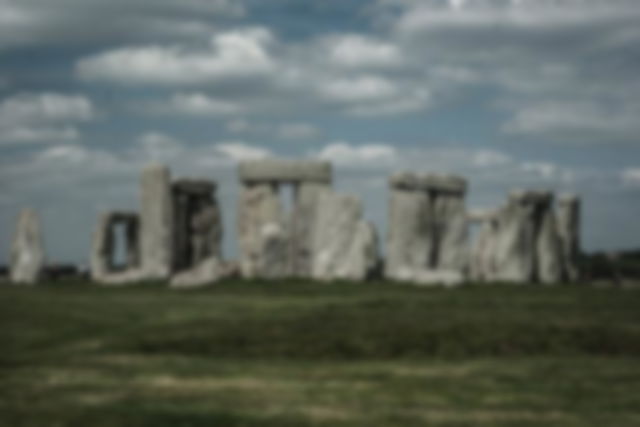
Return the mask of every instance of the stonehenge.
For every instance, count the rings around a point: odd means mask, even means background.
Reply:
[[[466,181],[461,177],[450,175],[422,174],[404,172],[393,175],[390,179],[389,219],[387,237],[387,249],[385,269],[385,275],[388,279],[426,284],[437,283],[453,285],[463,282],[467,274],[469,252],[467,248],[468,237],[465,205]]]
[[[18,219],[15,233],[10,252],[10,282],[17,284],[24,284],[31,285],[36,283],[40,279],[45,261],[45,255],[42,238],[40,222],[39,218],[35,211],[31,209],[25,209],[20,212]]]
[[[429,173],[399,172],[389,177],[388,220],[385,257],[380,256],[378,232],[373,224],[365,220],[363,203],[358,197],[337,192],[333,188],[333,172],[330,162],[265,159],[240,163],[237,169],[240,186],[236,223],[239,255],[237,261],[224,261],[222,247],[223,227],[221,210],[217,197],[218,183],[207,179],[187,178],[173,179],[166,165],[153,164],[143,169],[140,178],[139,211],[108,211],[101,214],[94,232],[90,255],[90,276],[95,283],[119,285],[143,281],[164,281],[176,288],[189,288],[207,285],[234,274],[249,279],[307,278],[323,282],[340,280],[363,281],[380,273],[388,280],[415,284],[454,286],[465,282],[492,283],[496,282],[554,284],[564,282],[575,282],[579,279],[581,202],[577,195],[566,195],[556,199],[551,191],[521,190],[510,192],[503,206],[484,211],[468,210],[465,201],[469,183],[460,176]],[[10,255],[10,280],[15,283],[33,284],[43,277],[46,267],[39,218],[33,210],[26,209],[20,213]],[[285,186],[291,190],[291,203],[282,200]],[[472,234],[474,224],[479,230]]]

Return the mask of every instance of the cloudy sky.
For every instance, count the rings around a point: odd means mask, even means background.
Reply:
[[[0,0],[0,263],[6,261],[17,212],[24,206],[36,207],[44,221],[46,246],[52,261],[86,263],[90,236],[99,212],[108,209],[137,209],[138,174],[141,166],[154,160],[170,164],[174,175],[218,178],[226,225],[226,248],[229,256],[235,255],[234,223],[237,189],[235,167],[238,160],[274,156],[333,160],[338,190],[361,195],[367,214],[385,232],[388,193],[386,179],[390,172],[403,169],[460,173],[470,179],[469,207],[491,207],[503,202],[508,189],[528,187],[580,193],[584,199],[584,245],[587,250],[639,247],[640,235],[640,2],[634,0],[29,0]]]

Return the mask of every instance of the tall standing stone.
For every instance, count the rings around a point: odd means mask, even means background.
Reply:
[[[538,203],[536,220],[537,226],[536,260],[537,271],[536,276],[537,281],[544,284],[556,284],[562,281],[563,277],[562,247],[556,222],[556,216],[553,210],[553,197],[549,193],[549,197],[542,200]]]
[[[30,209],[24,209],[19,216],[10,255],[10,277],[12,282],[18,284],[34,284],[39,280],[44,265],[45,259],[41,231],[40,222],[36,212]]]
[[[389,225],[385,274],[390,279],[423,283],[440,283],[453,284],[461,282],[468,273],[469,255],[466,210],[464,200],[466,189],[466,181],[460,177],[447,175],[427,174],[422,175],[405,172],[393,175],[390,180],[391,193],[389,211]]]
[[[395,280],[408,281],[412,280],[415,271],[425,267],[432,251],[433,242],[430,238],[430,231],[427,223],[428,213],[430,209],[430,202],[427,194],[423,192],[417,192],[405,185],[394,183],[392,177],[392,184],[389,208],[389,222],[387,240],[387,250],[385,266],[385,276]]]
[[[319,193],[331,187],[332,171],[330,163],[314,161],[300,161],[277,159],[254,160],[239,164],[238,173],[242,186],[238,216],[238,229],[240,252],[240,266],[243,277],[255,277],[272,278],[288,276],[307,277],[311,276],[312,250],[312,237]],[[282,185],[292,185],[294,190],[294,198],[291,211],[287,213],[280,201],[279,191]]]
[[[320,195],[323,191],[327,191],[330,187],[329,183],[319,182],[301,182],[296,185],[294,194],[295,198],[291,220],[291,264],[292,274],[297,277],[307,277],[311,276],[313,252],[313,231],[316,220],[316,213],[319,208],[319,199]]]
[[[289,249],[286,222],[281,209],[277,185],[267,183],[259,184],[245,185],[242,191],[238,213],[238,225],[239,243],[242,255],[240,263],[240,267],[243,277],[252,278],[260,277],[269,278],[274,278],[286,276],[289,270]]]
[[[516,283],[526,283],[534,280],[535,270],[534,256],[536,244],[535,233],[535,207],[532,203],[527,192],[516,191],[510,194],[507,204],[498,215],[497,222],[498,231],[495,246],[495,280]]]
[[[150,165],[143,170],[141,180],[141,256],[142,269],[147,279],[165,279],[169,277],[172,269],[173,237],[173,210],[169,169],[165,166],[159,165]]]
[[[313,238],[313,250],[312,277],[319,280],[365,280],[375,265],[377,258],[377,236],[372,225],[362,220],[362,203],[354,196],[337,194],[327,189],[319,196],[318,207]]]
[[[567,195],[560,198],[558,202],[557,225],[560,238],[564,271],[564,279],[572,282],[576,281],[580,278],[579,271],[580,241],[580,200],[578,196],[572,195]]]

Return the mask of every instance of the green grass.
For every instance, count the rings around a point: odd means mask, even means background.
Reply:
[[[640,290],[563,287],[471,286],[454,290],[424,288],[380,283],[358,284],[316,284],[290,280],[282,283],[256,282],[228,282],[198,291],[174,291],[152,284],[123,288],[100,288],[81,283],[52,284],[35,288],[0,287],[0,426],[402,426],[424,425],[445,426],[627,426],[640,425]]]

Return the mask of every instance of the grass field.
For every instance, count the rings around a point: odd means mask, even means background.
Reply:
[[[116,289],[99,288],[80,283],[53,284],[34,288],[0,286],[0,426],[294,426],[640,426],[640,290],[602,289],[569,286],[563,287],[471,286],[455,290],[420,288],[379,283],[323,285],[292,281],[283,283],[223,283],[204,290],[175,292],[154,284]]]

